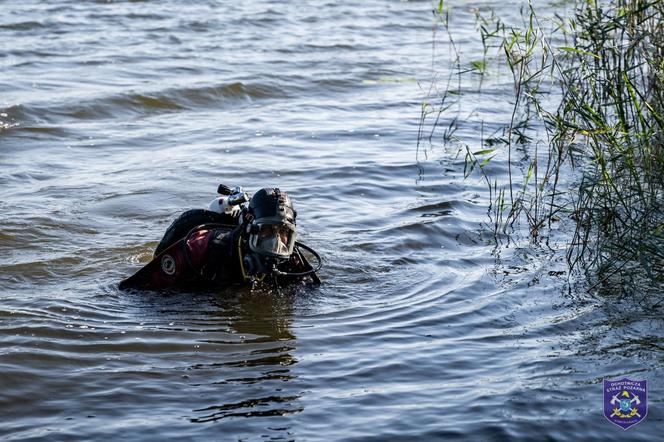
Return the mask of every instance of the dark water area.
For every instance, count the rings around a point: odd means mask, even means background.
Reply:
[[[420,110],[432,80],[432,3],[369,0],[362,2],[189,2],[0,1],[0,417],[0,437],[4,440],[598,440],[655,440],[662,425],[663,358],[662,319],[657,311],[639,311],[631,301],[598,297],[567,285],[563,231],[560,244],[545,248],[518,236],[496,248],[484,182],[463,177],[463,156],[435,144],[416,150]],[[324,254],[323,286],[278,294],[234,288],[219,292],[122,292],[116,284],[147,262],[170,220],[186,209],[207,206],[219,182],[251,189],[276,185],[292,194],[299,216],[299,237]],[[650,411],[645,421],[625,433],[602,416],[602,379],[624,377],[648,380]],[[495,77],[459,111],[468,116],[459,131],[480,143],[480,133],[510,118],[512,85]],[[516,15],[518,4],[456,2],[452,21],[457,44],[469,54],[481,53],[472,9],[492,6]],[[433,70],[445,73],[445,47],[438,46]],[[496,159],[493,171],[506,173],[506,160]]]

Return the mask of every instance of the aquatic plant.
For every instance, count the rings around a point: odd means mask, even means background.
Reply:
[[[474,72],[483,76],[487,69],[487,53],[490,49],[505,62],[514,81],[514,105],[512,114],[502,133],[484,140],[484,148],[473,151],[466,146],[466,172],[480,169],[491,193],[494,228],[505,232],[517,222],[526,219],[533,240],[546,238],[548,229],[563,216],[574,221],[572,242],[567,250],[567,260],[571,269],[583,270],[596,288],[618,289],[624,293],[661,291],[664,280],[664,108],[664,2],[657,0],[578,0],[570,17],[539,15],[530,1],[523,7],[521,25],[505,24],[494,11],[476,14],[484,51],[483,61],[476,63]],[[487,164],[505,147],[509,181],[502,187],[498,177],[487,175]],[[449,26],[449,11],[441,1],[435,11],[442,26]],[[515,155],[527,164],[515,175]],[[450,109],[447,104],[436,109],[443,114]],[[564,173],[572,169],[574,180],[570,181]],[[443,133],[444,140],[452,131],[448,126]],[[456,67],[460,66],[457,48]]]
[[[628,290],[649,291],[649,286],[640,283],[643,272],[651,282],[664,282],[664,206],[664,160],[662,99],[664,48],[664,3],[660,1],[635,1],[616,0],[609,2],[585,2],[579,5],[574,20],[574,46],[570,48],[572,69],[563,70],[568,87],[557,114],[556,134],[565,135],[565,140],[581,134],[590,160],[579,187],[574,209],[577,225],[573,246],[567,255],[572,264],[583,260],[586,265],[598,270],[600,284],[611,278],[629,281]]]

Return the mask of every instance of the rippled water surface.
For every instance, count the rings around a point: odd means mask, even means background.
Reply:
[[[0,2],[0,431],[3,440],[390,440],[610,440],[628,435],[634,440],[654,440],[662,423],[662,319],[655,311],[626,317],[624,304],[566,290],[565,264],[552,250],[517,242],[495,249],[487,210],[488,196],[480,179],[463,180],[463,157],[448,149],[431,146],[416,153],[420,109],[431,83],[433,24],[432,3],[378,0],[327,2],[32,1]],[[244,289],[199,293],[130,293],[118,291],[116,283],[148,261],[167,224],[184,209],[206,206],[220,182],[254,189],[275,185],[292,193],[299,215],[300,238],[324,254],[323,286],[286,293],[253,293]],[[603,418],[601,380],[625,375],[649,380],[651,409],[646,421],[624,433]],[[480,131],[509,118],[512,86],[495,80],[463,106],[465,136],[480,142]],[[482,52],[471,8],[497,6],[507,14],[517,14],[517,4],[456,2],[451,15],[456,42],[472,58]],[[435,71],[446,73],[448,49],[439,42]],[[496,172],[506,168],[497,158]]]

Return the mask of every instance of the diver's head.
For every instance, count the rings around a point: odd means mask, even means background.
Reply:
[[[263,188],[255,193],[249,204],[248,211],[251,221],[247,229],[249,234],[248,243],[251,251],[260,256],[264,262],[272,261],[279,262],[288,259],[294,250],[296,234],[296,212],[289,196],[277,188]]]

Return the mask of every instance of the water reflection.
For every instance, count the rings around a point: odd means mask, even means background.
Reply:
[[[189,419],[194,423],[205,423],[233,417],[257,417],[280,416],[302,412],[304,408],[300,400],[300,392],[294,392],[290,385],[298,380],[292,368],[298,362],[294,354],[296,350],[296,337],[291,330],[293,304],[295,297],[294,293],[246,292],[238,298],[236,303],[221,302],[219,313],[221,317],[230,319],[230,329],[241,338],[242,345],[238,351],[220,353],[216,362],[194,364],[188,370],[206,373],[204,377],[205,382],[192,384],[195,389],[212,388],[217,393],[205,405],[193,410],[194,416]],[[225,342],[212,339],[205,339],[200,341],[212,344]]]

